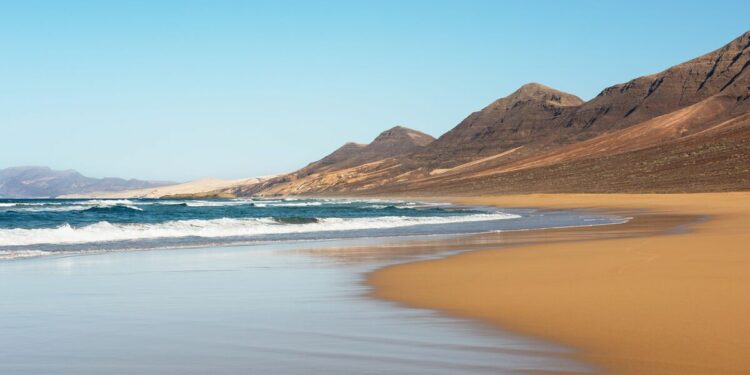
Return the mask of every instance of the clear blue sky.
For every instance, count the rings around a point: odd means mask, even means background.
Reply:
[[[658,71],[717,48],[750,29],[750,1],[617,1],[511,1],[338,1],[270,2],[230,1],[91,1],[0,1],[0,168],[15,165],[46,165],[60,169],[74,168],[88,175],[183,180],[207,176],[233,178],[290,171],[324,155],[347,141],[368,142],[383,130],[399,123],[437,136],[454,127],[463,117],[531,80],[590,99],[606,86]]]

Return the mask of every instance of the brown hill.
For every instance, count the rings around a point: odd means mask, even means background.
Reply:
[[[730,97],[740,97],[748,95],[750,55],[750,31],[717,50],[659,73],[641,77],[605,89],[596,97],[585,103],[576,97],[538,84],[527,84],[509,96],[498,100],[480,111],[473,113],[451,130],[439,138],[426,153],[417,158],[433,167],[451,167],[474,159],[504,152],[524,145],[524,150],[506,155],[505,159],[515,159],[543,150],[592,138],[606,132],[625,128],[697,103],[715,95],[726,95]]]
[[[556,135],[551,125],[583,103],[580,98],[536,83],[530,83],[523,86],[509,96],[497,100],[480,111],[473,113],[451,130],[434,142],[429,149],[417,156],[418,159],[434,167],[443,166],[454,166],[480,157],[533,143],[538,144],[553,141]]]
[[[431,143],[435,140],[432,136],[421,132],[400,126],[396,126],[381,133],[369,144],[359,149],[348,159],[335,164],[335,168],[340,168],[368,163],[386,158],[399,156],[417,151]]]
[[[348,142],[330,154],[319,160],[310,164],[302,170],[306,174],[321,171],[343,163],[352,162],[356,159],[359,154],[367,145],[352,142]]]
[[[677,192],[742,190],[750,188],[750,112],[732,118],[703,121],[713,114],[715,109],[730,100],[726,98],[712,98],[682,110],[576,144],[534,157],[525,158],[512,163],[495,166],[490,161],[461,166],[432,177],[417,179],[403,185],[393,184],[387,189],[381,189],[380,193],[426,192],[457,193],[580,192]]]
[[[247,185],[221,192],[217,194],[251,195],[263,192],[267,194],[304,194],[313,190],[320,185],[328,186],[347,182],[337,175],[337,171],[346,170],[356,166],[367,165],[378,165],[382,161],[413,153],[422,149],[435,140],[432,136],[415,130],[400,126],[396,126],[381,133],[369,144],[365,145],[353,143],[348,143],[320,160],[312,163],[298,171],[271,179],[260,184]]]
[[[749,64],[750,31],[746,33],[719,49],[656,74],[640,77],[625,83],[612,86],[604,90],[595,98],[578,108],[564,126],[582,129],[584,134],[595,133],[599,130],[621,129],[693,104],[718,94],[734,96],[747,94],[747,86],[750,79],[745,73]]]
[[[370,143],[365,145],[351,142],[347,143],[332,153],[300,170],[296,174],[305,175],[321,172],[325,170],[334,170],[356,165],[363,164],[382,159],[399,156],[417,151],[435,140],[432,136],[415,130],[400,126],[396,126],[381,133]]]
[[[233,192],[239,194],[322,194],[326,195],[525,192],[708,191],[750,189],[750,119],[750,35],[749,31],[720,49],[655,74],[641,77],[607,88],[590,101],[584,102],[575,96],[535,83],[524,85],[515,92],[470,115],[453,129],[433,142],[424,141],[407,147],[376,147],[378,140],[367,146],[348,146],[299,171],[260,185],[248,186]],[[393,139],[405,140],[402,134]]]

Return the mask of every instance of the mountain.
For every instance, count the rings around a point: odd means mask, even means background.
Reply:
[[[435,140],[432,136],[415,130],[400,126],[396,126],[381,133],[370,143],[365,145],[353,143],[347,143],[332,153],[317,161],[309,164],[305,167],[295,172],[269,179],[258,184],[250,184],[228,189],[217,191],[217,195],[252,195],[265,190],[274,191],[278,194],[291,194],[298,193],[302,194],[341,183],[346,183],[349,178],[338,175],[336,171],[342,171],[359,166],[376,166],[401,156],[410,154],[423,149]]]
[[[604,89],[598,96],[585,103],[576,97],[538,84],[527,84],[509,96],[498,100],[480,111],[472,114],[450,131],[438,139],[422,160],[432,160],[434,166],[454,166],[481,156],[487,156],[522,146],[514,158],[543,150],[592,138],[605,133],[625,128],[697,103],[716,95],[737,98],[748,95],[750,38],[750,31],[734,40],[722,48],[659,73],[641,77]],[[745,112],[741,107],[738,111],[726,110],[728,116]],[[737,100],[739,105],[744,106],[744,101]]]
[[[537,83],[530,83],[521,87],[510,95],[497,100],[479,111],[471,114],[454,128],[436,140],[429,149],[417,156],[417,158],[434,167],[454,166],[482,156],[522,146],[528,146],[532,143],[540,145],[559,137],[561,131],[554,131],[554,124],[564,118],[584,102],[576,96],[559,91]]]
[[[73,170],[56,171],[46,167],[13,167],[0,170],[0,197],[7,198],[40,198],[55,197],[66,194],[76,194],[97,191],[109,191],[147,188],[173,184],[169,182],[146,181],[131,179],[127,180],[119,178],[103,178],[99,179],[86,177]]]
[[[324,170],[333,170],[367,163],[411,153],[419,150],[436,140],[432,136],[415,130],[400,126],[396,126],[381,133],[370,143],[365,145],[349,142],[317,162],[311,163],[299,172],[303,175],[320,172]]]
[[[348,144],[326,157],[298,171],[258,184],[242,186],[222,193],[241,195],[339,195],[376,194],[397,195],[559,192],[686,192],[740,190],[750,189],[750,31],[721,48],[658,73],[640,77],[604,89],[594,98],[585,102],[576,96],[536,83],[531,83],[471,114],[454,128],[433,141],[389,151],[383,150],[369,154],[379,141],[366,145]]]

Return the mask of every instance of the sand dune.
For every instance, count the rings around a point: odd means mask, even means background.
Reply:
[[[212,191],[232,188],[233,186],[255,184],[271,177],[267,176],[233,180],[211,179],[202,179],[179,184],[152,188],[141,189],[110,192],[97,192],[85,194],[67,195],[61,198],[160,198],[168,196],[193,195],[198,195],[208,193]]]

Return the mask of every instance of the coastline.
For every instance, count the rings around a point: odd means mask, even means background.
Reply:
[[[372,296],[408,306],[438,310],[457,316],[481,320],[505,329],[578,349],[577,358],[600,368],[604,373],[669,374],[741,373],[750,368],[750,348],[744,344],[750,333],[750,298],[750,275],[743,268],[750,260],[748,224],[750,220],[750,193],[707,193],[703,194],[557,194],[450,198],[454,203],[492,205],[501,207],[582,208],[631,214],[635,220],[617,227],[621,234],[598,237],[594,228],[576,228],[554,231],[558,236],[534,234],[545,240],[525,242],[464,253],[440,259],[390,266],[371,273],[366,281],[373,289]],[[692,217],[688,222],[670,221],[643,223],[656,215]]]

